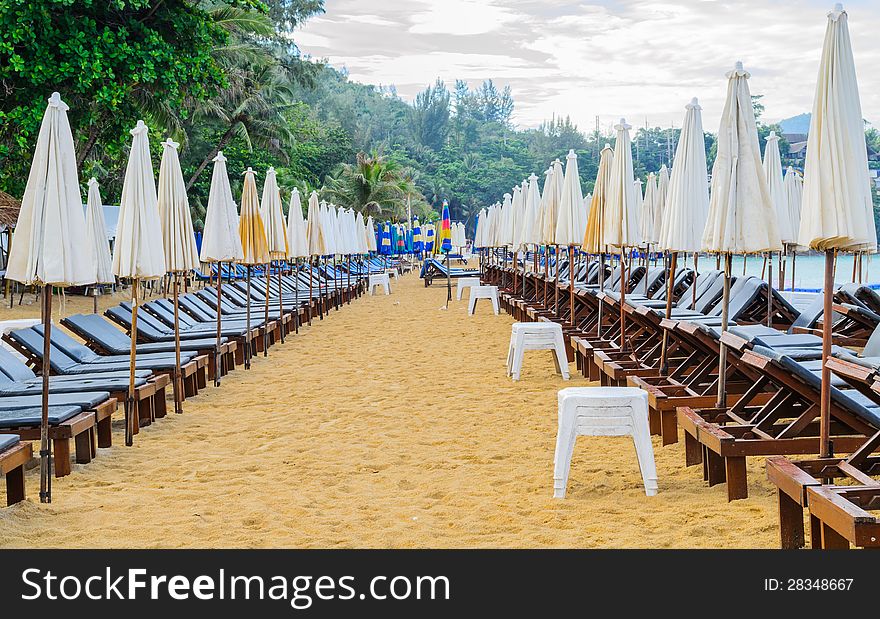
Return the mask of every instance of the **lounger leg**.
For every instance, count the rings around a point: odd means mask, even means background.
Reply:
[[[97,441],[97,446],[100,448],[110,448],[112,445],[112,421],[110,417],[107,417],[97,423],[96,427]]]
[[[188,398],[196,396],[198,392],[195,380],[195,375],[193,373],[189,376],[184,378],[183,382],[184,384],[184,396]]]
[[[197,370],[196,375],[196,391],[198,392],[199,389],[205,389],[207,386],[207,371],[205,365]]]
[[[154,419],[159,418],[163,418],[167,415],[166,393],[164,388],[157,391],[151,400],[151,409],[154,414]]]
[[[5,477],[6,481],[7,504],[8,506],[22,501],[26,498],[25,489],[24,466],[22,465],[6,473]]]
[[[780,527],[780,547],[783,549],[797,549],[802,548],[805,544],[805,536],[803,514],[803,509],[800,504],[792,499],[780,489],[778,492],[778,511]]]
[[[678,438],[677,415],[675,410],[665,411],[660,412],[661,432],[663,446],[678,443]]]
[[[811,547],[813,549],[822,549],[822,525],[820,520],[811,514],[810,515],[810,525]]]
[[[649,412],[649,427],[651,435],[657,436],[662,434],[661,417],[661,412],[651,409]]]
[[[91,429],[78,433],[74,438],[75,448],[75,459],[77,464],[88,464],[92,458],[91,433]]]
[[[701,446],[697,439],[687,432],[685,432],[685,446],[686,466],[692,466],[700,464],[702,461],[702,451]]]
[[[53,439],[54,463],[55,477],[58,478],[71,474],[70,452],[70,448],[68,439]]]
[[[849,544],[848,540],[835,531],[835,530],[823,522],[821,526],[822,540],[822,549],[849,549]]]
[[[710,487],[725,482],[725,467],[724,458],[707,448],[704,453],[706,457],[706,465],[707,480]]]
[[[138,400],[137,403],[139,425],[143,427],[150,425],[154,419],[154,412],[152,409],[152,398]]]
[[[724,457],[728,490],[728,501],[730,501],[748,498],[747,474],[745,456]]]

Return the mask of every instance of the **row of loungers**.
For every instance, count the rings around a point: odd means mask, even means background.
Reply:
[[[137,350],[133,393],[130,386],[130,349],[132,341],[132,310],[127,302],[108,309],[104,315],[73,315],[60,321],[80,341],[56,325],[50,332],[49,435],[53,449],[56,478],[71,473],[70,441],[74,444],[76,463],[87,464],[97,455],[97,449],[112,447],[112,417],[119,403],[133,402],[133,433],[167,415],[166,397],[175,374],[179,372],[182,386],[181,400],[197,395],[212,379],[218,386],[220,378],[244,362],[246,343],[251,340],[251,355],[263,352],[286,335],[298,331],[300,324],[325,317],[335,306],[336,311],[366,290],[362,279],[335,281],[316,271],[303,271],[280,278],[252,279],[250,289],[244,282],[233,282],[218,289],[208,288],[182,295],[179,299],[181,354],[179,367],[176,360],[173,303],[161,298],[139,305],[136,339]],[[25,499],[23,468],[33,455],[31,441],[40,439],[44,327],[39,325],[3,334],[3,340],[23,358],[0,346],[0,469],[6,477],[8,505]],[[222,317],[220,344],[216,340],[217,318]],[[247,331],[246,312],[251,309],[251,331]],[[268,289],[269,309],[265,306]]]
[[[548,267],[548,274],[490,265],[483,274],[485,282],[502,286],[501,303],[517,320],[552,320],[562,324],[570,356],[584,376],[607,385],[630,385],[648,392],[650,427],[666,445],[677,442],[679,427],[684,431],[686,466],[701,466],[703,476],[710,486],[726,482],[729,501],[747,497],[746,457],[767,456],[768,477],[778,486],[781,542],[786,549],[805,545],[803,510],[810,509],[813,547],[880,546],[880,520],[869,511],[880,509],[880,458],[872,454],[880,447],[880,328],[880,296],[863,286],[842,286],[834,292],[833,356],[827,363],[833,374],[830,430],[835,453],[849,456],[793,461],[782,456],[804,456],[819,453],[819,406],[821,390],[821,296],[800,311],[758,277],[732,278],[728,330],[721,332],[723,276],[718,270],[697,274],[681,268],[670,286],[662,268],[632,267],[623,283],[620,269],[604,268],[605,289],[598,287],[600,268],[596,262],[576,261],[572,268],[560,258],[558,269]],[[727,350],[726,399],[718,407],[719,357],[723,346]],[[673,300],[671,316],[666,318],[666,297],[672,290]],[[843,346],[865,346],[859,354]],[[621,307],[621,286],[627,291]]]

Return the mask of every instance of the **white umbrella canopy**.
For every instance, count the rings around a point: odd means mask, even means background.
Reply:
[[[321,201],[319,215],[319,223],[324,241],[324,255],[335,255],[337,242],[336,237],[336,226],[335,209],[325,201]]]
[[[326,254],[326,245],[323,234],[321,222],[322,214],[317,194],[314,190],[310,195],[308,203],[308,207],[306,219],[306,225],[309,255],[314,256],[320,256]]]
[[[714,253],[754,253],[780,250],[781,246],[776,220],[763,169],[751,96],[748,84],[749,73],[745,71],[741,62],[737,62],[734,70],[728,73],[728,91],[718,133],[717,156],[713,167],[709,211],[702,241],[703,250]]]
[[[366,225],[363,216],[361,212],[356,212],[355,227],[354,232],[356,236],[356,254],[365,254],[369,252],[369,245],[365,233],[365,227]]]
[[[543,173],[544,179],[543,189],[539,189],[539,202],[536,211],[536,218],[534,224],[534,232],[539,244],[544,243],[544,234],[545,220],[547,216],[546,209],[546,202],[550,197],[550,190],[552,187],[552,181],[549,179],[552,174],[552,165]]]
[[[154,279],[165,276],[166,269],[161,226],[159,216],[157,194],[149,148],[147,126],[140,119],[130,132],[133,138],[122,191],[116,238],[114,244],[112,269],[117,278]]]
[[[541,198],[538,183],[538,177],[534,173],[529,176],[525,202],[526,206],[526,212],[524,216],[523,231],[521,240],[524,245],[539,245],[542,241],[542,233],[541,226],[543,220],[541,210]]]
[[[86,245],[92,248],[96,270],[95,284],[113,284],[115,280],[112,270],[112,260],[107,235],[102,202],[98,182],[94,177],[89,179],[87,204],[85,216],[86,222]]]
[[[800,226],[801,210],[803,190],[803,179],[799,173],[791,166],[789,166],[786,173],[783,181],[786,197],[786,215],[795,231],[799,231]],[[791,242],[796,243],[796,240]]]
[[[656,230],[654,225],[655,215],[659,207],[658,199],[659,200],[656,174],[652,172],[648,174],[643,197],[643,205],[641,213],[640,227],[642,236],[652,242],[652,238],[653,234]],[[649,218],[648,222],[645,221],[645,217]]]
[[[607,205],[608,191],[611,181],[611,172],[613,160],[613,150],[607,142],[600,154],[600,160],[591,200],[587,226],[582,244],[585,251],[595,254],[604,253],[609,246],[604,236],[605,220],[607,216]]]
[[[668,203],[668,190],[670,182],[670,175],[667,167],[664,163],[658,173],[657,180],[658,184],[656,196],[657,201],[654,212],[654,222],[655,230],[659,230],[662,225]]]
[[[68,108],[56,91],[50,98],[42,121],[9,255],[6,278],[28,284],[40,283],[47,285],[69,286],[96,283],[95,259],[88,244],[79,242],[86,237],[86,226],[77,172],[74,143],[67,115]]]
[[[604,234],[607,245],[623,248],[637,246],[641,241],[639,230],[639,213],[636,199],[630,133],[631,126],[626,123],[625,119],[621,119],[620,123],[615,126],[617,136],[611,170],[606,208]]]
[[[377,240],[375,227],[372,216],[368,216],[364,229],[365,241],[370,252],[377,252]]]
[[[242,190],[241,209],[239,220],[239,231],[244,255],[240,262],[246,265],[266,264],[269,260],[269,251],[264,223],[260,212],[255,175],[253,168],[247,168]]]
[[[584,237],[586,226],[586,219],[583,204],[583,196],[581,188],[577,163],[577,156],[572,148],[566,157],[566,164],[562,192],[560,198],[556,230],[553,242],[558,245],[571,245],[580,244]]]
[[[655,238],[653,205],[652,202],[646,199],[646,195],[642,193],[642,183],[641,179],[636,178],[634,182],[635,188],[636,204],[640,214],[640,218],[639,222],[640,228],[640,234],[644,243],[652,243],[656,242]]]
[[[220,150],[214,160],[214,165],[206,212],[200,256],[201,262],[236,262],[243,259],[244,254],[238,230],[238,216],[227,173],[225,156]]]
[[[162,142],[163,152],[159,174],[158,207],[162,230],[164,253],[167,271],[179,273],[196,269],[200,263],[193,228],[190,208],[178,155],[179,144],[170,139]]]
[[[764,171],[772,204],[776,215],[780,239],[784,244],[796,242],[797,231],[788,217],[787,198],[783,182],[781,159],[778,145],[779,139],[775,131],[771,131],[766,141],[763,163]]]
[[[702,246],[702,237],[708,216],[709,204],[709,190],[705,149],[705,144],[700,105],[695,97],[686,107],[686,113],[675,154],[673,167],[666,198],[666,206],[660,228],[658,243],[661,249],[676,252],[699,252]]]
[[[874,223],[863,119],[856,73],[848,26],[848,16],[840,4],[829,15],[819,70],[805,161],[803,195],[798,244],[818,250],[835,248],[852,251],[875,251],[877,242]]]
[[[277,182],[276,171],[271,166],[267,171],[264,183],[260,210],[264,225],[271,259],[282,260],[287,258],[289,250],[280,192]]]
[[[560,160],[556,159],[551,165],[549,174],[547,175],[542,195],[543,228],[542,235],[542,240],[545,245],[554,244],[556,232],[560,200],[562,195],[562,187],[564,179],[564,171]]]
[[[294,188],[291,194],[291,202],[288,214],[287,229],[287,233],[288,253],[290,258],[301,258],[310,256],[306,230],[305,221],[303,217],[301,199],[298,189]]]
[[[503,202],[498,214],[498,224],[496,228],[495,247],[501,247],[511,245],[513,241],[513,236],[512,197],[510,193],[505,193],[503,197]]]
[[[512,197],[510,207],[506,212],[506,218],[504,244],[512,248],[516,249],[516,244],[523,213],[523,198],[522,191],[520,186],[515,186],[512,191]]]
[[[486,225],[487,210],[484,206],[479,212],[478,215],[476,228],[474,238],[474,247],[479,248],[485,247],[484,238],[485,237]]]

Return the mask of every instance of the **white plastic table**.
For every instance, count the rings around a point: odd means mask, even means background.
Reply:
[[[391,292],[389,275],[386,271],[385,273],[370,274],[369,279],[369,288],[371,297],[374,293],[374,287],[384,287],[385,295],[389,295]]]
[[[558,428],[554,467],[554,498],[564,498],[570,471],[571,458],[577,436],[632,436],[646,494],[653,497],[658,491],[657,474],[648,423],[648,393],[638,388],[620,387],[584,387],[563,389],[558,392]]]
[[[568,362],[561,325],[556,322],[519,322],[512,325],[511,336],[508,353],[507,365],[508,375],[515,380],[519,380],[522,368],[524,352],[528,350],[552,350],[556,370],[567,381],[570,377],[568,366]]]
[[[457,279],[457,300],[462,300],[462,294],[465,288],[469,288],[475,286],[480,286],[481,282],[479,277],[462,277]]]
[[[498,286],[472,286],[470,289],[470,293],[468,311],[468,315],[473,315],[475,311],[476,303],[478,299],[489,299],[492,303],[493,309],[495,314],[498,315],[500,311],[499,309]]]

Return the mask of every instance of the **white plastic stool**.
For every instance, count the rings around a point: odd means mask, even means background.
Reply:
[[[646,494],[653,497],[658,491],[657,475],[648,423],[647,392],[637,388],[619,387],[583,387],[562,389],[558,393],[558,430],[555,455],[554,476],[554,498],[564,498],[570,471],[571,459],[576,438],[580,435],[595,436],[632,436]]]
[[[393,276],[395,280],[397,280],[399,276],[398,270],[396,269],[386,269],[385,274],[389,276]]]
[[[369,287],[371,297],[374,293],[374,288],[378,286],[383,287],[386,295],[391,293],[389,274],[388,273],[374,274],[370,274],[369,279]]]
[[[497,316],[499,312],[498,286],[483,286],[479,285],[470,287],[470,292],[468,312],[469,315],[473,315],[475,310],[476,302],[479,299],[489,299],[492,303],[494,312]]]
[[[457,279],[457,299],[459,302],[462,298],[462,294],[465,288],[467,288],[480,285],[480,277],[462,277]]]
[[[507,374],[515,380],[519,380],[521,372],[525,350],[553,350],[553,357],[557,372],[566,380],[570,378],[567,358],[561,325],[554,322],[519,322],[512,325],[512,329],[507,362]]]

